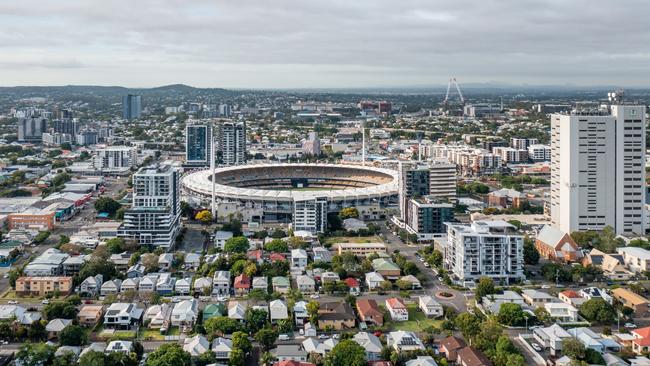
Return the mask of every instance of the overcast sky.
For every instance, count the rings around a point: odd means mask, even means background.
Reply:
[[[231,0],[2,0],[0,4],[0,84],[5,86],[87,84],[147,87],[176,83],[205,87],[253,88],[423,86],[445,84],[451,75],[461,83],[488,82],[539,85],[583,85],[650,86],[650,1],[550,0],[444,0]]]

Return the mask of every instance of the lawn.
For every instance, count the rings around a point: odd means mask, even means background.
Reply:
[[[161,332],[157,329],[151,329],[141,328],[140,333],[140,338],[144,340],[149,340],[160,341],[164,340],[165,335],[161,334]]]
[[[334,237],[326,238],[325,242],[326,244],[345,243],[383,243],[383,241],[380,237],[376,236],[371,236],[367,237]]]
[[[408,304],[409,320],[405,322],[393,322],[392,327],[396,330],[400,330],[417,332],[421,332],[430,327],[440,327],[442,320],[435,319],[426,317],[423,312],[419,311],[416,304]]]

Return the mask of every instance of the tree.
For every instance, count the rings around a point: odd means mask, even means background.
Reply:
[[[589,321],[602,323],[603,324],[609,324],[613,323],[616,319],[616,312],[612,305],[611,305],[601,298],[594,298],[585,302],[581,305],[579,309],[580,313],[583,317]]]
[[[552,320],[548,311],[543,307],[537,307],[534,311],[535,316],[537,320],[543,323],[545,323]]]
[[[62,234],[62,235],[59,236],[59,245],[63,245],[69,243],[70,241],[70,237]]]
[[[585,358],[585,351],[586,353],[585,347],[582,342],[575,338],[567,338],[562,341],[562,348],[564,355],[565,355],[573,360],[577,360]]]
[[[264,352],[261,356],[259,361],[262,366],[270,366],[274,363],[275,359],[275,357],[272,353],[268,352]]]
[[[216,363],[217,359],[215,354],[212,350],[208,350],[208,351],[199,355],[195,360],[195,366],[205,366]]]
[[[382,281],[380,284],[380,286],[381,290],[385,291],[389,291],[392,290],[392,283],[389,281]]]
[[[432,266],[439,268],[442,264],[443,260],[443,256],[441,251],[437,250],[434,250],[431,254],[428,259],[429,264]]]
[[[467,312],[459,314],[454,320],[455,327],[459,329],[464,337],[470,339],[477,335],[479,330],[480,322],[479,318],[472,314]]]
[[[208,224],[212,223],[213,219],[212,213],[210,211],[206,210],[202,210],[196,214],[195,219],[202,222],[202,223],[207,225]]]
[[[192,207],[186,202],[185,201],[181,201],[180,206],[181,211],[181,215],[187,218],[191,218],[193,211]]]
[[[284,253],[289,251],[289,249],[288,244],[284,241],[280,239],[274,239],[268,243],[264,246],[264,249],[271,252]]]
[[[126,241],[122,238],[113,238],[106,241],[106,245],[110,253],[115,254],[121,253],[125,242]]]
[[[249,246],[249,242],[247,238],[242,236],[236,236],[227,240],[224,246],[224,251],[230,253],[244,253],[248,250]]]
[[[337,366],[341,365],[354,366],[365,366],[367,362],[365,349],[353,340],[347,339],[348,340],[343,340],[336,345],[325,358],[325,366]]]
[[[306,304],[306,309],[310,319],[311,324],[316,324],[318,320],[318,316],[320,305],[320,303],[316,301],[309,301],[307,305]]]
[[[254,339],[262,346],[264,350],[268,350],[274,345],[276,340],[278,337],[278,332],[270,328],[264,328],[255,333]]]
[[[498,340],[503,334],[503,330],[501,326],[493,316],[481,323],[479,332],[476,337],[476,344],[481,350],[493,349],[496,344]]]
[[[49,237],[51,233],[48,231],[41,231],[34,237],[33,242],[37,244],[41,244],[42,243],[49,238]]]
[[[115,200],[109,197],[105,196],[99,198],[95,203],[94,208],[100,213],[108,213],[109,217],[114,217],[117,211],[121,208],[121,204]]]
[[[66,351],[61,355],[55,357],[53,361],[52,366],[72,366],[77,364],[75,358],[76,360],[76,355],[71,351]]]
[[[533,240],[526,237],[524,240],[523,252],[524,260],[525,264],[530,265],[535,265],[539,262],[540,256],[539,252],[537,250],[534,245]]]
[[[60,332],[59,336],[59,340],[62,345],[73,346],[81,346],[86,343],[88,338],[85,329],[77,325],[71,324],[66,327]]]
[[[229,362],[229,366],[243,366],[245,362],[245,355],[243,351],[241,349],[233,348],[231,352],[230,351]]]
[[[241,350],[245,353],[243,354],[248,354],[252,349],[252,345],[249,339],[247,334],[243,332],[236,332],[232,334],[232,344],[234,348],[242,349]]]
[[[247,330],[252,333],[255,333],[266,325],[268,317],[268,312],[262,309],[256,309],[249,307],[246,311],[244,316],[244,320]]]
[[[54,348],[44,343],[40,343],[34,344],[27,342],[21,346],[19,350],[16,355],[16,360],[19,360],[22,366],[41,366],[51,364],[54,357]]]
[[[519,304],[511,303],[502,303],[499,309],[498,315],[498,319],[501,324],[512,326],[522,325],[525,321],[525,316],[523,310]]]
[[[344,220],[350,218],[358,218],[359,216],[359,212],[357,208],[353,207],[347,207],[349,208],[345,208],[341,209],[338,215],[341,220]]]
[[[158,262],[159,256],[153,253],[146,253],[141,257],[141,261],[144,267],[146,272],[153,272],[157,270],[158,268]]]
[[[79,365],[105,366],[106,364],[105,360],[105,356],[103,352],[91,351],[89,351],[79,358]]]
[[[76,316],[78,311],[75,304],[67,301],[65,302],[53,302],[46,305],[43,309],[43,314],[46,320],[52,320],[57,318],[70,319],[74,319]]]
[[[180,345],[176,343],[167,343],[162,345],[148,356],[145,365],[148,366],[191,366],[191,356],[188,352],[184,351]]]
[[[478,302],[482,302],[482,298],[485,296],[496,293],[496,290],[494,282],[491,278],[487,277],[480,277],[479,281],[475,290],[475,297]]]
[[[286,232],[283,230],[279,228],[277,228],[270,234],[271,238],[277,239],[281,239],[287,236]]]
[[[210,338],[214,338],[216,336],[221,336],[225,334],[230,334],[241,330],[241,324],[235,319],[231,319],[227,317],[221,316],[217,316],[209,319],[205,321],[204,326],[205,329]]]
[[[541,272],[544,278],[548,281],[556,282],[556,278],[560,282],[568,282],[572,280],[571,272],[561,265],[556,263],[545,263],[541,268]]]

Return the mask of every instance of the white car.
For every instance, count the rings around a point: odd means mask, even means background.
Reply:
[[[11,300],[7,302],[9,303],[7,304],[14,305],[18,304],[19,303],[15,300]]]
[[[318,299],[320,298],[319,294],[313,294],[309,296],[311,297],[309,298],[314,299]]]
[[[180,298],[178,297],[172,297],[172,302],[174,303],[178,303],[180,302]]]
[[[282,341],[286,341],[290,339],[289,335],[285,334],[279,334],[278,339],[278,340]]]
[[[542,351],[542,349],[540,345],[536,343],[532,343],[531,345],[534,350],[538,352]]]
[[[43,299],[41,303],[45,305],[49,304],[51,302],[47,299]]]
[[[430,264],[427,262],[426,263],[425,261],[424,266],[428,268],[430,267]]]
[[[424,262],[425,260],[425,259],[421,257],[420,256],[419,261]]]
[[[542,285],[541,288],[544,289],[550,289],[551,288],[550,285]]]
[[[320,339],[327,339],[330,337],[326,336],[328,335],[322,334],[317,337]]]
[[[637,328],[637,325],[632,323],[626,323],[623,325],[627,328]]]
[[[340,337],[340,335],[339,334],[335,334],[331,337],[334,339],[339,339]]]

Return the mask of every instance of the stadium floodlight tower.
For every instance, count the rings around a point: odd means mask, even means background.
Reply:
[[[365,156],[366,152],[365,135],[365,121],[362,121],[361,124],[362,142],[362,166],[365,166]]]
[[[213,220],[217,219],[216,218],[216,204],[215,177],[215,169],[216,171],[215,162],[216,158],[215,153],[215,142],[213,137],[211,136],[212,141],[211,142],[210,168],[211,172],[211,211]]]

